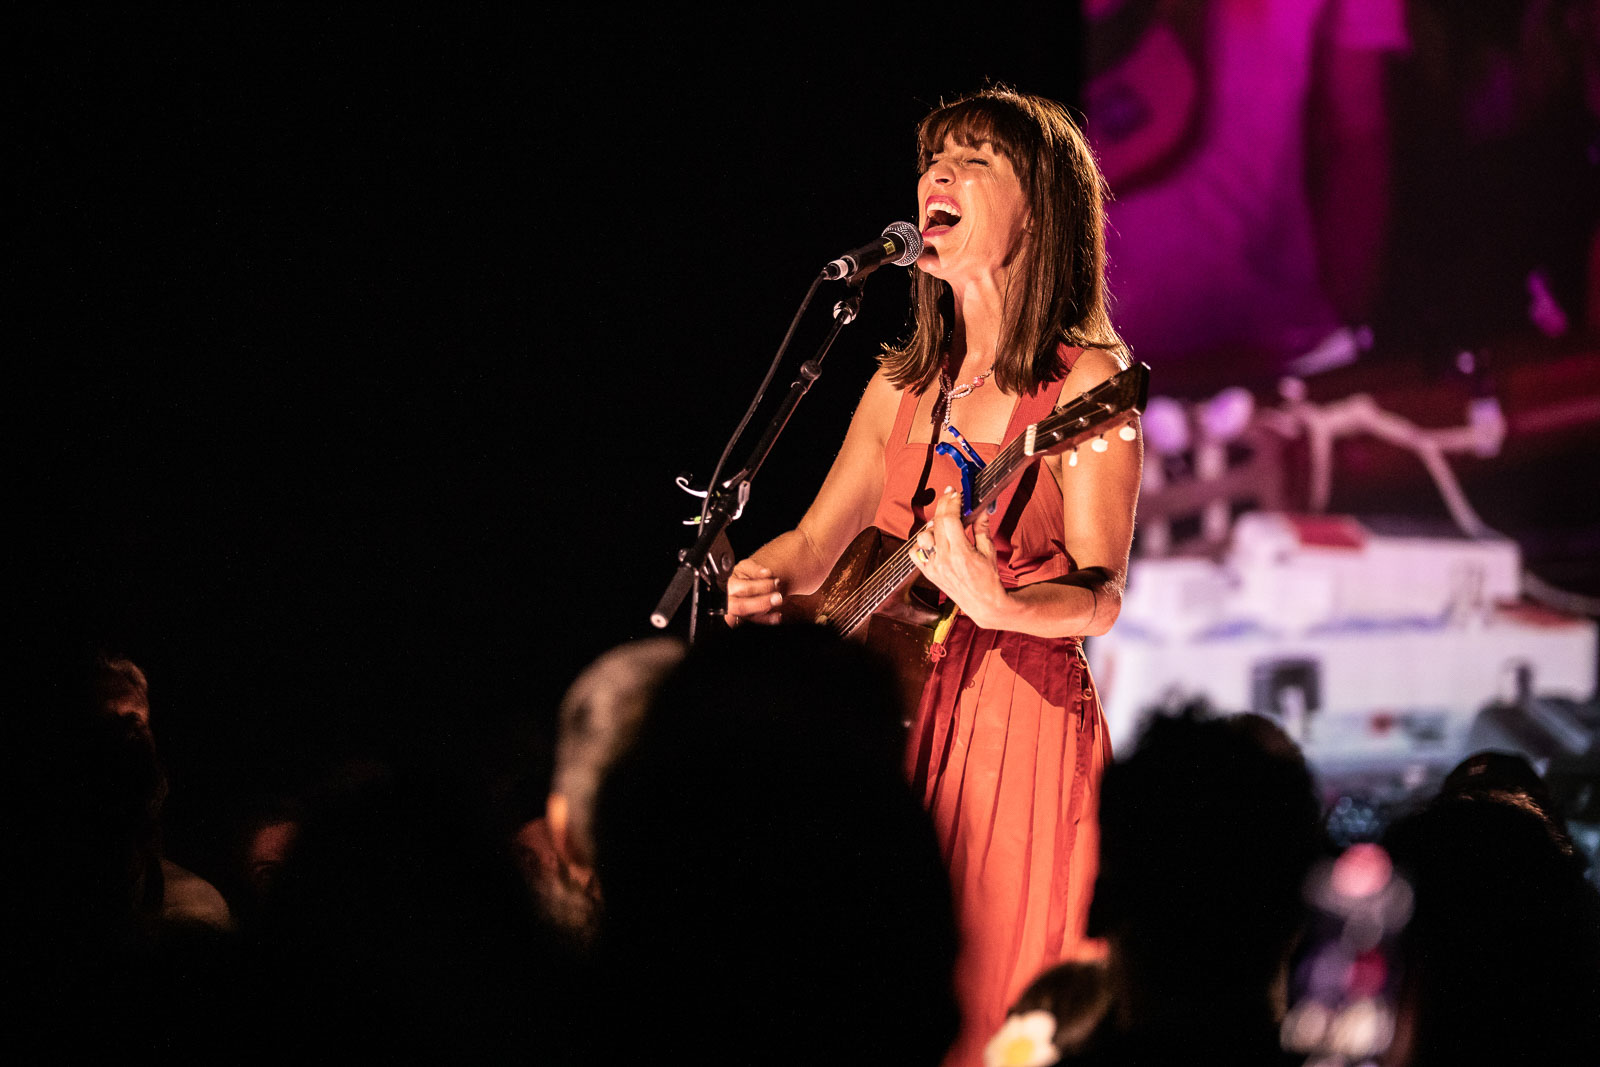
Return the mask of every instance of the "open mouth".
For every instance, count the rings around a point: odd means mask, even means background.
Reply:
[[[944,228],[955,227],[960,221],[962,216],[959,206],[948,200],[944,200],[936,204],[928,204],[925,229]]]

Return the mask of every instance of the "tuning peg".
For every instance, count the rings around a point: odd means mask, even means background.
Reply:
[[[1132,442],[1137,436],[1137,432],[1131,424],[1125,424],[1118,430],[1118,435],[1123,441]]]
[[[1098,453],[1103,453],[1107,451],[1109,447],[1109,443],[1105,440],[1103,435],[1099,435],[1092,441],[1090,446],[1092,450]]]
[[[1070,452],[1068,458],[1068,466],[1073,467],[1077,466],[1079,458],[1077,449],[1075,446]]]

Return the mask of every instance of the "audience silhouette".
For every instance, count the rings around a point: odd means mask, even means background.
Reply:
[[[483,779],[469,767],[400,766],[371,762],[352,765],[339,786],[308,802],[295,841],[240,948],[235,987],[218,1010],[236,1026],[261,1037],[260,1050],[276,1058],[338,1053],[367,1058],[383,1055],[465,1062],[566,1062],[566,1037],[588,992],[582,971],[541,922],[508,848],[509,829]]]
[[[686,647],[677,639],[658,637],[626,643],[603,654],[581,672],[565,693],[559,708],[554,759],[540,813],[519,825],[515,845],[526,876],[548,918],[583,950],[591,944],[597,931],[601,888],[594,876],[593,810],[602,779],[619,755],[627,750],[661,681],[682,659]]]
[[[958,947],[945,876],[928,818],[904,784],[898,679],[874,654],[816,626],[720,630],[692,649],[664,639],[621,645],[591,663],[563,697],[554,761],[538,779],[545,814],[516,813],[482,768],[448,756],[350,764],[330,789],[279,806],[252,824],[251,853],[260,866],[237,934],[215,889],[162,857],[160,816],[168,781],[151,732],[147,681],[133,662],[65,642],[37,641],[15,673],[15,706],[0,722],[7,814],[0,841],[11,864],[0,903],[8,1049],[47,1044],[55,1058],[134,1052],[266,1060],[335,1055],[480,1062],[645,1063],[691,1052],[725,1062],[938,1064],[959,1027],[951,980]],[[1295,1063],[1279,1044],[1289,962],[1307,918],[1307,874],[1328,850],[1306,761],[1281,729],[1257,716],[1214,717],[1198,706],[1153,720],[1133,752],[1108,770],[1101,807],[1101,860],[1090,925],[1110,946],[1106,961],[1062,964],[1035,979],[988,1050],[991,1063]],[[1412,906],[1394,942],[1398,1015],[1385,1067],[1455,1064],[1593,1064],[1600,1049],[1600,900],[1548,787],[1522,756],[1481,752],[1456,767],[1433,800],[1388,828],[1383,844]]]
[[[1154,719],[1132,753],[1108,769],[1101,806],[1101,866],[1090,917],[1090,933],[1109,940],[1109,957],[1104,967],[1071,963],[1044,973],[1019,1000],[1012,1018],[1043,1010],[1051,1014],[1051,1039],[1064,1062],[1085,1064],[1164,1063],[1274,1064],[1299,1062],[1278,1047],[1278,1025],[1283,1013],[1288,959],[1306,914],[1301,892],[1308,870],[1327,849],[1310,773],[1296,746],[1278,727],[1257,715],[1206,718],[1202,707]]]
[[[1543,785],[1520,757],[1480,754],[1463,763],[1432,803],[1392,825],[1383,842],[1415,890],[1415,910],[1401,942],[1405,975],[1400,1046],[1395,1062],[1415,1067],[1443,1064],[1510,1064],[1571,1065],[1600,1063],[1600,894],[1585,880],[1583,860],[1550,810]]]
[[[612,1063],[696,1050],[721,1062],[936,1064],[955,1034],[958,1020],[950,981],[957,943],[947,884],[930,823],[901,774],[902,729],[897,681],[877,657],[819,627],[742,627],[702,641],[664,683],[631,748],[619,759],[601,789],[595,823],[596,864],[606,903],[600,950],[608,1001],[630,1021],[608,1035]]]
[[[41,626],[26,637],[10,663],[11,702],[0,722],[5,795],[0,844],[9,866],[0,883],[0,972],[7,994],[0,1028],[10,1049],[48,1048],[57,1058],[155,1047],[188,1022],[188,1000],[203,984],[230,922],[224,901],[209,884],[162,857],[161,811],[168,792],[167,776],[152,735],[145,675],[134,664]]]

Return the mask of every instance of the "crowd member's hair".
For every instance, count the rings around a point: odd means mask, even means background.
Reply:
[[[1062,374],[1059,345],[1105,348],[1122,355],[1124,350],[1108,314],[1104,270],[1104,214],[1105,184],[1086,139],[1064,106],[1051,100],[996,86],[940,107],[923,119],[917,134],[919,173],[926,170],[948,137],[966,148],[987,144],[1010,161],[1019,178],[1030,211],[1029,233],[1005,292],[1004,333],[995,364],[995,381],[1007,392],[1029,392]],[[911,299],[912,337],[901,346],[886,346],[880,361],[895,387],[922,391],[936,379],[948,346],[952,319],[948,284],[913,268]]]
[[[127,698],[148,705],[148,681],[143,671],[132,661],[125,657],[101,653],[96,658],[96,692],[106,704]]]
[[[1401,939],[1412,1066],[1469,1063],[1591,1064],[1600,1045],[1600,895],[1583,877],[1582,865],[1565,835],[1524,792],[1464,790],[1440,795],[1424,809],[1391,825],[1383,841],[1415,891],[1415,912]]]
[[[1023,992],[1009,1010],[1009,1016],[1022,1016],[1036,1012],[1047,1012],[1053,1020],[1054,1030],[1051,1040],[1059,1056],[1067,1056],[1077,1053],[1103,1019],[1110,1006],[1114,990],[1109,968],[1103,961],[1081,960],[1057,964],[1038,975]]]
[[[558,733],[550,792],[565,799],[567,843],[583,863],[591,862],[593,849],[591,824],[594,803],[604,771],[631,742],[657,687],[684,656],[684,644],[673,638],[659,637],[630,642],[607,651],[586,668],[569,687],[560,704]]]
[[[1313,862],[1327,850],[1313,779],[1298,747],[1272,722],[1252,714],[1210,719],[1193,707],[1180,716],[1154,719],[1132,755],[1107,771],[1101,808],[1101,870],[1091,910],[1090,932],[1112,936],[1115,949],[1132,968],[1153,975],[1193,965],[1222,981],[1226,973],[1243,986],[1270,983],[1305,919],[1302,885]]]
[[[1462,760],[1449,774],[1440,788],[1440,797],[1477,794],[1498,794],[1504,799],[1520,798],[1522,802],[1532,805],[1565,835],[1565,819],[1549,787],[1524,755],[1485,749]]]
[[[1039,1007],[1057,1013],[1057,1045],[1076,1065],[1177,1062],[1281,1065],[1290,1059],[1279,1046],[1281,1001],[1291,950],[1308,916],[1301,889],[1308,872],[1327,848],[1312,778],[1300,751],[1281,729],[1257,715],[1214,717],[1197,704],[1176,715],[1155,717],[1132,753],[1107,769],[1100,808],[1101,856],[1088,930],[1109,940],[1108,989],[1097,991],[1086,971],[1061,1006]]]

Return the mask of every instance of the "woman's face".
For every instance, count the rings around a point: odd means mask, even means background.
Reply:
[[[1004,268],[1020,253],[1029,216],[1027,201],[1011,161],[986,142],[976,147],[963,147],[947,136],[943,148],[935,154],[918,182],[919,222],[925,245],[916,265],[930,275],[953,283],[994,273]]]

